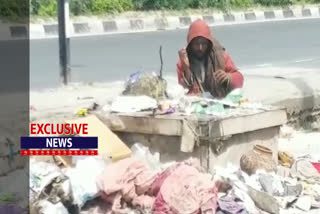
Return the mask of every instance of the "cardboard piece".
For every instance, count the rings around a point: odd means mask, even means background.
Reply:
[[[98,137],[98,155],[104,157],[109,158],[113,161],[115,161],[123,159],[128,157],[131,156],[131,151],[129,147],[124,143],[120,140],[120,138],[116,135],[100,120],[94,115],[91,115],[73,120],[71,120],[65,122],[70,124],[73,123],[75,124],[86,123],[88,124],[88,135],[84,135],[80,134],[79,136],[96,137]]]

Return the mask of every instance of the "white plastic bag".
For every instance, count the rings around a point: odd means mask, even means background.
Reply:
[[[107,162],[101,158],[97,157],[78,157],[73,159],[75,163],[75,168],[69,169],[66,172],[66,174],[69,178],[71,182],[73,193],[74,201],[80,208],[89,200],[93,198],[97,195],[98,191],[96,184],[96,179],[99,174],[103,171],[105,166]]]
[[[144,162],[153,170],[159,170],[161,166],[160,159],[160,155],[159,153],[151,154],[149,148],[140,143],[136,143],[131,147],[132,155],[132,156]]]

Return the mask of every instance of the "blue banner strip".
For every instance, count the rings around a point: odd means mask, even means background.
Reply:
[[[21,149],[97,149],[98,147],[98,137],[21,137]]]

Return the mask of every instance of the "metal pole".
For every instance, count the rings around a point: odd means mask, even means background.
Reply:
[[[69,4],[68,0],[58,0],[58,16],[59,38],[59,48],[60,70],[60,76],[62,77],[64,86],[65,85],[67,85],[70,79],[70,48],[69,27]]]

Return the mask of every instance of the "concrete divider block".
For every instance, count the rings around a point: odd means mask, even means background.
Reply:
[[[10,34],[12,38],[27,38],[28,36],[28,31],[26,26],[10,26]]]
[[[291,18],[295,17],[295,16],[292,10],[288,9],[289,10],[283,10],[283,17],[286,18]]]
[[[191,17],[186,17],[188,16],[184,17],[179,17],[179,21],[182,26],[189,26],[190,25],[192,21],[191,22]]]
[[[235,20],[235,16],[232,14],[224,14],[223,17],[224,17],[224,21],[227,22],[234,22]]]
[[[114,21],[103,21],[102,23],[104,32],[113,32],[118,30],[117,25],[118,24]]]
[[[170,16],[171,17],[167,17],[168,23],[168,28],[171,29],[178,29],[180,26],[180,21],[178,17]]]
[[[190,16],[191,20],[191,23],[195,21],[201,19],[199,20],[203,20],[203,16],[201,15],[192,15]]]
[[[74,33],[79,34],[84,33],[88,33],[90,32],[90,28],[88,23],[73,23],[74,31]]]
[[[254,12],[256,16],[256,20],[265,20],[265,16],[263,11],[256,11]]]
[[[320,17],[320,7],[314,7],[306,8],[298,7],[293,9],[261,11],[262,10],[255,11],[237,12],[225,14],[217,12],[217,13],[201,15],[198,14],[189,16],[160,16],[162,17],[149,16],[145,18],[141,18],[129,20],[130,19],[103,20],[96,18],[87,18],[79,20],[79,19],[74,23],[71,22],[67,30],[70,36],[78,34],[92,34],[90,35],[106,33],[123,33],[139,31],[152,31],[163,30],[184,29],[189,27],[191,23],[197,19],[204,19],[210,26],[219,25],[227,25],[236,22],[264,21],[265,20],[309,17]],[[58,35],[58,24],[50,22],[52,23],[38,24],[30,24],[30,39],[39,38],[54,37]],[[5,27],[1,27],[0,39],[11,39],[23,37],[27,35],[27,28],[24,28],[18,25],[11,25],[0,22],[0,26],[5,25]]]
[[[168,28],[169,27],[168,20],[165,18],[155,18],[154,21],[155,25],[157,30],[164,30]]]
[[[0,40],[7,40],[11,38],[9,26],[6,24],[1,24],[0,22]]]
[[[236,12],[234,13],[233,14],[233,15],[235,19],[235,21],[239,22],[243,22],[246,21],[245,16],[246,15],[242,12]]]
[[[275,15],[275,18],[279,19],[283,19],[284,17],[283,10],[276,10],[274,11]]]
[[[58,35],[58,25],[56,24],[48,24],[50,25],[46,25],[42,26],[44,27],[45,34],[48,35]]]
[[[93,34],[97,33],[95,34],[100,34],[104,33],[103,22],[103,21],[96,19],[94,19],[88,22],[89,26],[91,32],[89,32]]]
[[[214,14],[214,17],[215,23],[220,23],[224,22],[224,17],[222,13],[216,13],[218,14]]]
[[[310,16],[315,17],[319,17],[320,15],[320,8],[317,8],[313,7],[315,8],[310,8],[311,13],[312,15]]]
[[[117,20],[117,32],[123,32],[123,33],[127,32],[131,30],[130,21],[126,19],[119,19],[121,20]]]
[[[144,20],[140,19],[133,19],[135,20],[130,20],[130,29],[133,30],[143,30],[144,28]]]
[[[202,17],[204,21],[205,21],[209,24],[213,24],[215,21],[213,16],[211,15],[205,15]]]
[[[302,11],[301,12],[303,17],[311,17],[312,13],[311,15],[311,10],[309,9],[302,9]]]
[[[296,8],[292,9],[294,16],[294,17],[298,18],[302,18],[303,17],[302,14],[302,9],[300,8]]]
[[[30,24],[29,30],[30,34],[28,35],[30,35],[30,39],[35,38],[44,38],[45,36],[44,28],[42,24]]]
[[[145,19],[144,20],[144,30],[149,31],[156,31],[157,29],[155,23],[155,18],[153,17],[149,17]]]
[[[250,13],[245,13],[245,20],[252,21],[252,20],[256,20],[257,19],[256,16],[255,12],[248,12]]]
[[[268,19],[275,19],[276,17],[274,11],[265,11],[264,14],[265,18]]]

